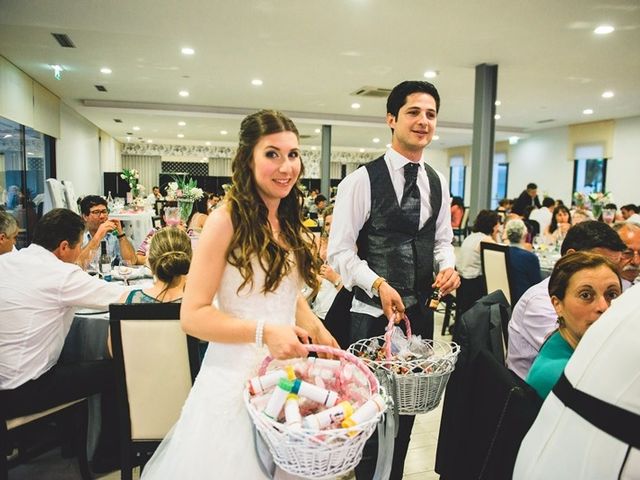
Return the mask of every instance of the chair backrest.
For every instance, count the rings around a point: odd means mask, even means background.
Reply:
[[[462,229],[466,230],[468,227],[470,208],[471,207],[465,206],[463,216],[461,220],[460,227]]]
[[[486,292],[489,294],[497,290],[501,290],[511,304],[511,280],[509,258],[509,246],[487,242],[480,242],[483,277],[485,282]]]
[[[68,180],[63,180],[62,183],[64,187],[65,200],[67,204],[67,208],[80,215],[80,210],[77,202],[77,198],[75,192],[72,182]]]
[[[45,195],[43,213],[46,213],[51,210],[57,208],[67,208],[68,206],[66,200],[64,187],[61,182],[54,178],[48,178],[45,183]]]
[[[161,440],[177,420],[199,368],[198,341],[186,335],[181,329],[179,319],[180,304],[158,304],[110,305],[110,320],[113,355],[116,367],[122,433],[129,432],[130,441],[148,441]]]

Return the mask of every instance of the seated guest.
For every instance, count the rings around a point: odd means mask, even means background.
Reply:
[[[625,204],[627,205],[623,205],[620,209],[623,220],[626,221],[635,214],[639,214],[640,212],[640,208],[637,206],[633,204]]]
[[[527,235],[527,228],[522,220],[510,220],[506,226],[506,234],[510,245],[509,254],[509,261],[512,280],[512,289],[511,293],[512,303],[514,306],[525,291],[542,280],[540,272],[540,266],[538,258],[534,253],[528,251],[532,246],[525,244],[525,239]]]
[[[314,200],[315,208],[318,217],[320,217],[322,214],[327,205],[327,199],[324,195],[320,194],[317,194]]]
[[[80,201],[80,209],[86,225],[86,231],[83,237],[82,248],[77,260],[81,266],[87,264],[92,257],[100,254],[101,243],[104,239],[107,244],[107,252],[112,260],[124,259],[135,265],[138,261],[135,250],[123,231],[121,223],[118,219],[108,219],[109,211],[107,207],[107,202],[104,198],[94,195],[87,195]]]
[[[566,206],[562,205],[554,208],[550,224],[549,227],[542,232],[549,243],[556,243],[561,242],[571,226],[571,216],[570,212]]]
[[[541,398],[545,399],[562,374],[567,363],[585,332],[609,307],[612,301],[621,294],[621,281],[617,265],[601,255],[587,252],[575,252],[562,257],[555,266],[550,278],[548,289],[549,295],[557,316],[558,328],[546,339],[525,380],[534,388]]]
[[[208,217],[207,198],[204,197],[194,202],[194,206],[191,214],[187,222],[187,229],[196,233],[200,233]]]
[[[217,208],[219,203],[220,203],[220,197],[214,193],[210,193],[207,197],[207,203],[208,213],[210,213]]]
[[[181,301],[188,271],[192,257],[192,249],[190,237],[182,230],[176,227],[165,227],[153,235],[150,244],[147,260],[154,278],[154,284],[149,288],[133,290],[122,296],[121,302],[126,304],[139,303],[169,303]]]
[[[640,275],[640,224],[625,222],[617,222],[613,227],[627,247],[622,253],[622,260],[623,264],[621,272],[623,291],[638,282],[638,278]]]
[[[460,228],[462,220],[464,213],[464,203],[462,198],[457,196],[453,196],[451,203],[451,222],[452,228]]]
[[[0,256],[0,356],[0,400],[2,420],[34,413],[99,392],[113,391],[114,386],[112,364],[104,360],[60,364],[58,360],[73,320],[75,307],[83,307],[105,310],[110,303],[115,303],[125,290],[122,286],[105,282],[85,272],[75,263],[82,249],[82,237],[85,227],[82,217],[67,209],[53,209],[37,222],[31,246],[10,254]]]
[[[148,196],[146,200],[153,204],[157,201],[164,199],[160,191],[160,190],[159,186],[153,186],[152,191]]]
[[[556,203],[554,199],[550,197],[545,197],[542,202],[542,207],[535,209],[530,213],[529,218],[531,220],[537,221],[539,225],[539,233],[545,231],[550,224],[553,216],[553,211],[556,205]]]
[[[557,316],[548,293],[549,278],[546,278],[526,291],[515,305],[508,326],[508,341],[507,366],[522,378],[525,378],[544,340],[555,328],[557,321]],[[622,269],[622,254],[627,248],[620,238],[612,228],[601,222],[590,220],[574,226],[570,229],[561,247],[561,255],[565,255],[576,251],[588,251],[606,256]]]
[[[331,228],[333,216],[333,206],[328,206],[324,212],[324,221],[321,234],[318,238],[318,248],[319,256],[323,263],[320,270],[321,282],[319,290],[312,304],[312,311],[323,321],[327,313],[331,307],[338,292],[342,287],[341,277],[327,262],[327,249],[328,239]]]
[[[456,293],[456,314],[457,318],[472,306],[474,302],[484,295],[480,246],[481,241],[495,243],[499,237],[500,219],[498,212],[487,210],[483,210],[478,213],[473,226],[473,233],[465,238],[456,256],[456,268],[460,276],[461,284]]]
[[[16,219],[10,214],[5,211],[0,211],[0,255],[16,250],[15,245],[19,229]]]

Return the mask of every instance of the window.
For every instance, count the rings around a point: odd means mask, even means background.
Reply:
[[[506,197],[507,191],[508,170],[509,166],[507,162],[507,154],[504,152],[496,152],[494,155],[491,195],[491,209],[496,209],[500,200]]]
[[[605,192],[606,172],[607,160],[604,156],[604,148],[600,145],[587,145],[575,147],[575,153],[573,183],[573,192],[580,192],[588,195],[594,192]]]
[[[449,185],[451,196],[458,196],[464,200],[465,186],[465,176],[466,168],[464,165],[464,158],[461,156],[452,156],[450,159],[450,185]]]

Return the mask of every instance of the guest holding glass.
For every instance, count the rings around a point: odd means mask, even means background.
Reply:
[[[548,243],[556,244],[561,243],[572,224],[571,221],[571,214],[568,208],[562,204],[554,208],[551,221],[547,229],[543,232],[544,236]]]
[[[586,252],[575,252],[562,257],[557,263],[550,277],[548,291],[558,318],[558,328],[546,339],[525,380],[534,388],[541,398],[545,399],[560,377],[567,363],[585,332],[600,316],[622,292],[621,280],[617,265],[602,255]]]

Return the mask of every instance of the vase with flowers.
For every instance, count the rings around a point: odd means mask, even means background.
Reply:
[[[193,207],[195,201],[200,199],[205,195],[202,189],[197,187],[197,181],[191,178],[187,179],[184,175],[181,177],[175,176],[173,182],[168,182],[166,200],[176,200],[177,202],[181,220],[186,224],[191,214]]]
[[[123,170],[120,176],[127,182],[130,188],[130,194],[131,195],[127,194],[127,203],[133,203],[133,200],[140,195],[140,191],[141,185],[139,185],[139,180],[140,176],[138,171],[135,169],[123,169]]]
[[[594,192],[587,195],[591,206],[591,210],[593,215],[596,220],[600,219],[601,214],[604,207],[608,204],[612,203],[612,196],[610,192]]]

